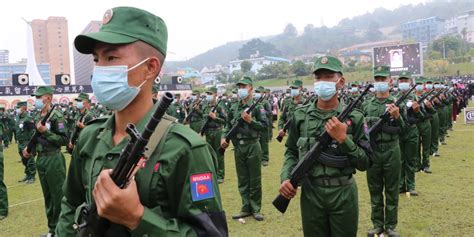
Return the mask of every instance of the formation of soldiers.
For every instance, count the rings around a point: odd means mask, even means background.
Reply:
[[[369,82],[346,82],[342,64],[337,58],[329,56],[318,58],[314,63],[313,72],[315,79],[313,91],[307,91],[300,80],[293,81],[285,93],[272,92],[267,88],[255,87],[251,77],[241,78],[230,91],[219,94],[216,87],[209,88],[202,94],[194,90],[188,99],[174,93],[174,100],[150,140],[154,145],[145,152],[146,160],[138,166],[141,170],[125,186],[117,187],[110,175],[131,140],[125,129],[129,123],[135,123],[138,132],[143,132],[147,122],[158,105],[157,89],[153,85],[166,55],[167,29],[161,18],[144,10],[130,7],[117,7],[106,12],[99,32],[77,36],[73,44],[80,53],[93,54],[96,62],[92,79],[92,87],[99,104],[92,104],[87,94],[80,94],[74,103],[59,106],[52,103],[54,90],[47,86],[40,87],[34,92],[35,102],[29,109],[26,101],[19,102],[15,111],[0,110],[0,134],[3,145],[0,149],[0,220],[8,215],[7,191],[3,179],[3,151],[12,141],[17,141],[20,160],[25,167],[25,177],[18,182],[34,183],[37,172],[42,188],[49,231],[45,236],[76,236],[82,225],[87,208],[95,205],[98,215],[112,222],[108,229],[113,233],[147,236],[226,236],[228,232],[218,186],[225,181],[225,150],[232,144],[242,205],[232,219],[252,217],[257,221],[263,221],[261,168],[270,165],[269,142],[284,142],[285,149],[279,192],[285,199],[293,199],[301,186],[301,211],[304,236],[356,236],[359,216],[357,186],[353,176],[357,171],[366,171],[370,195],[372,228],[368,232],[368,237],[384,233],[392,237],[397,236],[399,194],[417,196],[416,172],[432,174],[431,158],[440,156],[439,144],[446,145],[446,138],[462,108],[466,107],[470,94],[467,85],[470,76],[454,82],[441,79],[414,77],[406,71],[394,79],[388,66],[374,67],[374,79]],[[332,140],[318,155],[300,182],[293,182],[293,172],[324,137]],[[66,173],[65,151],[72,154],[71,163]],[[273,124],[277,124],[278,137],[273,139]]]

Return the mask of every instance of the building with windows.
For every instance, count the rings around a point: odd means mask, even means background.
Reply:
[[[422,42],[424,46],[425,46],[432,41],[439,35],[443,34],[445,27],[445,20],[438,17],[428,17],[430,18],[420,19],[404,23],[401,26],[403,40],[413,40],[417,42]]]
[[[74,72],[75,76],[75,84],[80,85],[91,85],[91,78],[93,70],[94,65],[93,56],[90,54],[82,54],[73,47]],[[91,21],[80,34],[86,34],[94,32],[98,32],[102,24],[101,21]]]
[[[291,61],[287,59],[283,58],[266,56],[261,56],[263,57],[256,57],[248,59],[240,60],[236,60],[229,62],[229,72],[231,75],[234,71],[238,71],[242,69],[241,68],[240,66],[243,61],[247,61],[251,63],[252,65],[251,71],[255,73],[256,73],[265,66],[274,64],[282,62],[290,63]]]
[[[38,65],[43,64],[49,64],[50,73],[49,78],[53,78],[57,74],[70,74],[69,44],[68,37],[68,25],[66,17],[50,17],[46,20],[42,20],[36,19],[31,22],[32,31],[35,56],[36,62]],[[55,86],[55,81],[53,80],[50,82]],[[47,80],[43,77],[45,81]]]
[[[8,86],[12,85],[12,75],[14,74],[18,74],[25,73],[26,67],[26,62],[19,62],[21,63],[4,64],[0,64],[0,86]],[[38,63],[37,65],[39,73],[46,84],[47,85],[51,84],[50,69],[49,64],[44,64]]]
[[[456,16],[446,20],[445,29],[446,34],[457,35],[458,35],[464,38],[465,37],[466,42],[474,43],[474,9],[468,11],[462,12],[458,14]]]
[[[8,64],[9,62],[9,50],[4,49],[0,49],[0,64]]]

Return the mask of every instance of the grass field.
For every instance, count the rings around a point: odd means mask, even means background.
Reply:
[[[447,140],[448,146],[440,146],[441,157],[431,159],[433,174],[417,173],[417,190],[421,196],[415,197],[400,196],[399,208],[399,224],[397,230],[404,236],[474,236],[474,203],[472,197],[474,193],[474,125],[468,126],[463,124],[463,118],[459,117],[458,122]],[[298,196],[292,201],[286,214],[281,215],[270,203],[278,192],[280,171],[285,147],[274,140],[270,144],[270,166],[262,168],[263,198],[263,206],[262,211],[265,215],[265,221],[257,222],[249,217],[244,224],[231,220],[231,215],[237,213],[240,209],[240,197],[238,193],[233,155],[230,148],[226,154],[226,176],[225,183],[219,186],[221,193],[231,236],[302,236],[302,232]],[[47,231],[46,219],[39,180],[30,185],[16,183],[23,175],[23,166],[18,161],[17,147],[13,145],[5,151],[5,176],[8,192],[10,207],[8,218],[0,222],[0,236],[36,236]],[[365,236],[368,229],[372,227],[370,220],[370,201],[364,172],[359,172],[356,176],[359,189],[359,236]]]

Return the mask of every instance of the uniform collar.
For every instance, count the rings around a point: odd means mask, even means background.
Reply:
[[[317,99],[312,103],[310,104],[308,109],[306,113],[317,117],[323,119],[329,118],[336,115],[341,114],[345,107],[345,105],[342,100],[339,99],[339,103],[336,109],[334,110],[328,111],[324,111],[320,109],[319,110],[316,106],[318,99]]]

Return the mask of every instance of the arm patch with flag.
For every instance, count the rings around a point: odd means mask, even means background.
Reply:
[[[212,173],[208,172],[210,173],[195,174],[190,176],[190,185],[192,197],[193,202],[200,201],[206,199],[214,198],[213,181],[212,177]]]

